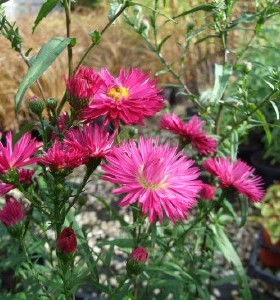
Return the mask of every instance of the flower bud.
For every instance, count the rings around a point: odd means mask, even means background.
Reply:
[[[144,269],[144,267],[148,257],[148,252],[142,247],[137,247],[137,248],[133,250],[131,254],[129,255],[126,266],[127,273],[130,275],[137,275],[141,273]]]
[[[212,200],[214,198],[215,194],[215,187],[208,184],[204,184],[203,182],[202,187],[202,188],[200,192],[200,197],[204,199],[205,200]]]
[[[46,104],[48,108],[52,110],[56,109],[57,105],[57,103],[58,103],[56,98],[49,98],[46,100]]]
[[[35,96],[30,99],[29,100],[29,107],[31,111],[40,117],[41,116],[44,109],[44,105],[42,101],[38,96]]]
[[[57,248],[64,253],[69,254],[70,254],[76,251],[77,247],[77,241],[75,233],[73,229],[71,228],[64,228],[62,232],[61,232],[57,241]]]

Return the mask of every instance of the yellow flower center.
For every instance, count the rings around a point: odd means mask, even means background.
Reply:
[[[124,87],[112,87],[114,88],[110,88],[107,94],[108,97],[112,98],[116,101],[118,102],[119,101],[123,98],[127,98],[129,94],[128,89]]]
[[[156,190],[166,187],[166,184],[163,179],[161,182],[157,183],[149,183],[143,176],[139,175],[137,178],[138,181],[143,188],[150,190]]]

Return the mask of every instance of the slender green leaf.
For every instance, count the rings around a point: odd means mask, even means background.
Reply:
[[[270,102],[274,109],[276,115],[276,119],[279,120],[279,111],[277,105],[275,104],[276,103],[271,100]]]
[[[107,245],[116,246],[122,248],[133,248],[135,246],[134,243],[133,239],[117,239],[113,240],[109,240],[111,241],[105,240],[98,244],[101,246]]]
[[[230,147],[231,160],[234,161],[236,160],[238,149],[238,134],[236,130],[234,130],[231,132]]]
[[[244,197],[240,196],[239,199],[241,211],[241,220],[239,226],[242,227],[246,224],[247,219],[248,215],[248,199]]]
[[[229,263],[231,263],[234,267],[235,272],[241,289],[242,297],[243,300],[251,300],[252,298],[246,273],[242,265],[242,263],[238,255],[230,241],[224,232],[221,226],[212,224],[210,227],[214,234],[213,239],[214,237],[214,241],[220,249],[223,254]]]
[[[199,11],[211,11],[216,8],[214,7],[216,6],[209,4],[203,4],[205,5],[201,5],[194,8],[190,10],[184,12],[174,17],[173,18],[173,19],[188,15],[189,14]]]
[[[42,20],[44,18],[54,9],[57,4],[59,0],[47,0],[42,6],[38,14],[33,26],[32,30],[33,34],[35,30],[39,24]]]
[[[157,48],[158,52],[160,52],[162,47],[164,44],[172,35],[169,35],[165,37],[158,46]]]
[[[231,74],[232,74],[232,66],[229,65],[225,66],[215,64],[215,79],[214,86],[210,100],[211,103],[218,104],[218,103],[221,99],[222,98],[227,85],[229,79]]]
[[[55,37],[51,39],[45,44],[42,47],[34,60],[27,73],[24,77],[20,85],[16,95],[15,102],[15,111],[18,112],[25,92],[42,74],[51,64],[61,53],[73,40],[72,38]]]

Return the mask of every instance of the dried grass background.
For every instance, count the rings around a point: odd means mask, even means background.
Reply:
[[[138,67],[145,71],[155,73],[163,68],[154,54],[150,52],[142,39],[130,29],[123,25],[123,21],[119,20],[104,35],[101,43],[90,54],[84,64],[94,67],[98,70],[105,65],[113,74],[117,74],[121,67],[127,68],[131,66]],[[16,118],[14,111],[14,98],[19,85],[28,68],[18,54],[11,50],[9,42],[0,36],[1,49],[0,62],[1,67],[0,92],[0,130],[17,130],[24,123],[32,121],[32,117],[28,112],[26,100],[35,95],[41,95],[35,83],[27,92],[19,114]],[[213,83],[213,64],[220,61],[220,44],[215,40],[209,41],[191,49],[186,58],[186,66],[188,70],[183,74],[184,78],[193,92],[197,93],[199,89]],[[57,36],[65,36],[64,13],[55,13],[43,21],[32,36],[31,30],[35,17],[34,15],[16,20],[24,41],[24,52],[29,48],[33,48],[31,55],[36,54],[42,45],[51,38]],[[91,42],[87,32],[94,29],[101,30],[107,22],[107,13],[109,9],[105,8],[97,11],[74,12],[72,16],[72,36],[77,38],[77,43],[74,49],[74,66],[78,61]],[[63,76],[67,73],[67,50],[63,53],[43,75],[40,80],[46,97],[56,97],[60,100],[64,93],[65,87]],[[172,64],[175,70],[179,70],[180,65],[181,49],[176,42],[183,41],[186,23],[182,18],[177,26],[169,22],[160,34],[162,38],[172,32],[173,36],[162,50],[168,62]],[[237,48],[240,44],[240,34],[232,32],[230,38],[230,47]],[[160,84],[178,82],[168,73],[158,78]],[[238,7],[236,15],[251,9],[251,1],[243,1],[244,5]],[[205,15],[197,12],[195,20],[188,20],[196,23],[205,22]],[[189,6],[194,6],[202,2],[197,0],[189,1]],[[170,2],[170,7],[173,11],[176,6],[176,0]],[[198,61],[203,62],[197,66]]]

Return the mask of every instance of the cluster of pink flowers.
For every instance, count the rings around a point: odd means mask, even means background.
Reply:
[[[65,138],[63,142],[56,140],[51,148],[44,152],[39,162],[45,165],[50,166],[53,171],[57,171],[63,169],[73,169],[83,164],[85,164],[92,158],[102,158],[108,153],[114,141],[115,135],[110,136],[105,127],[94,124],[84,124],[82,128],[80,127],[69,130],[65,132]]]
[[[160,124],[161,128],[168,130],[175,134],[180,136],[185,144],[190,143],[197,149],[200,154],[205,155],[211,154],[215,152],[217,147],[217,140],[208,136],[206,132],[202,128],[205,124],[205,122],[199,119],[198,116],[194,116],[185,124],[175,113],[170,115],[166,115],[162,117]]]
[[[104,125],[111,121],[117,129],[122,121],[126,125],[136,124],[143,125],[143,119],[151,117],[163,107],[163,98],[160,93],[161,92],[156,86],[156,81],[150,78],[150,74],[145,74],[140,70],[132,68],[127,72],[123,69],[120,70],[119,76],[113,77],[106,68],[102,68],[99,74],[93,69],[81,67],[74,75],[67,84],[68,93],[70,94],[69,99],[70,104],[75,108],[83,108],[79,117],[87,122],[90,122],[100,117],[104,117]],[[76,104],[79,100],[83,102],[82,104]],[[75,97],[75,103],[73,100]]]

